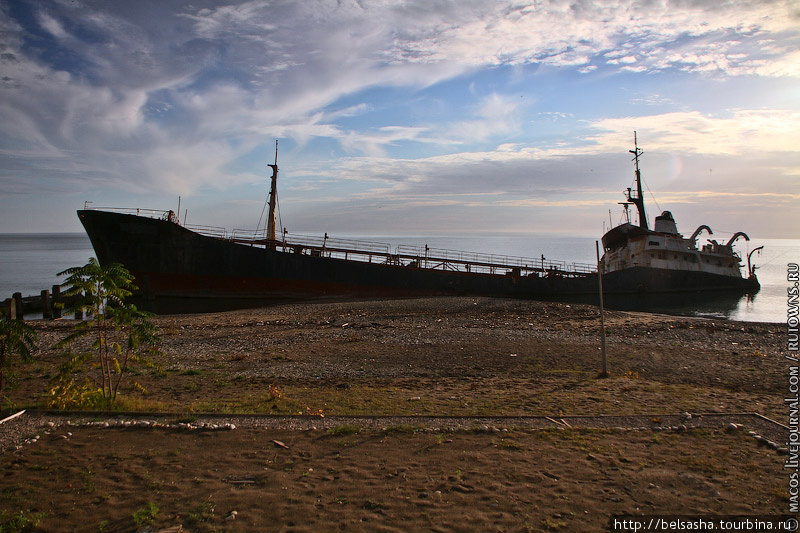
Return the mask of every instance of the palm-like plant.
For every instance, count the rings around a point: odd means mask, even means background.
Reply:
[[[57,405],[64,407],[76,403],[74,398],[86,396],[88,386],[75,386],[71,374],[97,355],[100,369],[99,391],[105,407],[110,408],[114,405],[121,380],[131,362],[150,367],[158,367],[147,356],[161,354],[157,347],[159,340],[156,326],[148,320],[151,314],[138,310],[135,306],[124,301],[137,287],[133,284],[134,276],[120,264],[101,266],[95,258],[91,258],[86,265],[65,270],[58,275],[66,275],[64,296],[75,298],[74,310],[83,312],[89,319],[77,323],[70,334],[56,345],[57,349],[71,347],[78,339],[87,338],[92,341],[88,349],[67,352],[68,358],[61,368],[51,392]]]
[[[0,315],[0,397],[5,384],[6,372],[12,365],[11,356],[17,354],[23,362],[32,362],[32,357],[31,353],[35,348],[37,338],[36,334],[32,328],[20,320],[12,320],[3,315]]]
[[[124,300],[139,288],[133,284],[134,277],[123,265],[116,263],[103,267],[93,256],[85,266],[68,268],[57,275],[67,277],[63,284],[68,288],[61,294],[65,297],[74,297],[79,298],[74,308],[88,314],[102,314],[107,305],[124,305]]]

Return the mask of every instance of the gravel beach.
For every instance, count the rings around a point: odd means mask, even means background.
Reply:
[[[0,460],[3,470],[1,513],[28,516],[43,531],[135,531],[144,527],[190,531],[599,531],[617,514],[784,514],[788,508],[787,475],[782,469],[788,411],[783,399],[788,386],[782,326],[612,311],[606,314],[610,379],[600,379],[600,310],[590,306],[484,298],[433,298],[384,301],[303,303],[210,314],[158,316],[165,355],[162,372],[141,371],[131,375],[147,392],[124,389],[120,408],[138,413],[116,415],[44,413],[47,385],[61,358],[50,346],[69,332],[70,321],[33,322],[43,348],[32,365],[22,365],[6,402],[30,411],[0,426]]]

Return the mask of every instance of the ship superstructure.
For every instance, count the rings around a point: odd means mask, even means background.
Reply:
[[[639,162],[642,151],[635,136],[635,148],[629,152],[634,155],[635,169],[635,192],[632,187],[626,190],[626,201],[621,203],[625,208],[626,222],[609,230],[601,239],[605,252],[601,262],[604,276],[628,273],[638,282],[631,290],[650,290],[663,286],[662,279],[672,273],[682,273],[692,289],[741,288],[748,290],[757,290],[759,286],[754,272],[755,266],[748,265],[747,279],[742,277],[742,259],[732,247],[740,237],[749,242],[749,237],[743,232],[737,232],[724,244],[712,240],[698,248],[697,239],[704,231],[713,236],[711,228],[706,225],[699,226],[689,238],[685,238],[679,231],[671,211],[663,211],[655,220],[654,230],[649,228],[645,207]],[[637,207],[638,224],[630,223],[629,205]],[[652,280],[651,284],[647,282],[648,273]],[[681,286],[675,286],[672,290],[680,290]]]

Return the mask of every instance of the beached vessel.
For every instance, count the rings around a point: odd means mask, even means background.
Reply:
[[[278,169],[277,158],[272,170],[268,220],[264,231],[249,232],[183,225],[173,211],[84,207],[78,214],[101,264],[121,263],[134,274],[142,295],[147,298],[293,299],[467,295],[585,300],[598,292],[597,265],[573,263],[538,258],[514,257],[421,247],[399,246],[393,249],[387,244],[322,237],[308,237],[275,232]],[[733,242],[699,250],[693,245],[699,230],[689,239],[682,239],[667,212],[657,219],[655,231],[647,229],[638,165],[640,150],[636,148],[638,195],[628,194],[628,201],[640,209],[640,226],[625,223],[609,231],[603,238],[605,253],[601,263],[606,294],[655,293],[715,290],[753,291],[759,287],[754,275],[742,279],[739,258],[732,249]],[[663,256],[662,252],[676,255],[675,259]]]
[[[626,192],[626,201],[621,203],[625,208],[626,222],[611,229],[602,238],[604,253],[601,264],[604,281],[617,292],[661,292],[735,290],[746,292],[757,292],[760,285],[748,255],[747,278],[742,276],[742,259],[732,247],[739,238],[750,239],[744,232],[737,232],[724,244],[712,240],[698,249],[697,238],[704,230],[711,236],[713,231],[706,225],[699,226],[689,238],[685,238],[678,231],[676,223],[670,211],[665,211],[655,218],[654,230],[649,228],[645,208],[639,159],[642,153],[635,136],[635,148],[629,152],[634,154],[636,191],[629,187]],[[638,216],[638,225],[630,223],[629,205],[635,205]]]

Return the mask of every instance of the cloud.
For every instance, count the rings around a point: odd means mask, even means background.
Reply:
[[[631,132],[638,129],[639,137],[646,142],[650,150],[670,153],[739,156],[750,154],[782,154],[795,156],[800,154],[800,131],[797,127],[800,112],[791,109],[755,110],[736,109],[727,116],[711,116],[698,112],[676,112],[649,116],[600,119],[591,124],[591,128],[601,132],[588,138],[595,144],[587,150],[616,151],[630,145]]]
[[[66,39],[70,36],[65,30],[59,21],[50,16],[46,13],[39,13],[39,24],[53,36],[59,39]]]
[[[800,114],[784,110],[735,110],[725,117],[708,116],[695,112],[657,114],[648,116],[597,120],[586,125],[586,135],[566,145],[547,147],[505,143],[494,150],[458,153],[411,159],[380,157],[349,157],[324,170],[325,175],[343,183],[330,190],[349,190],[346,183],[359,181],[358,191],[349,197],[409,207],[423,205],[517,207],[569,207],[580,208],[612,206],[619,202],[618,192],[632,180],[633,172],[628,153],[633,144],[633,131],[638,128],[639,141],[645,152],[645,178],[657,191],[659,202],[682,204],[696,203],[713,197],[716,205],[786,206],[797,200],[800,190],[796,181],[800,160],[797,127]],[[677,174],[672,170],[675,157],[682,161]],[[314,176],[315,170],[306,168],[307,175]],[[762,175],[763,169],[769,169],[770,175]],[[761,169],[756,179],[753,169]],[[329,196],[325,201],[337,201]]]
[[[518,99],[493,93],[484,98],[475,105],[473,113],[475,116],[469,120],[459,121],[447,125],[443,134],[445,138],[471,142],[488,140],[497,135],[506,135],[521,132],[520,112],[522,105]]]
[[[488,189],[485,175],[492,175],[491,185],[511,194],[538,187],[552,177],[545,163],[628,148],[631,128],[658,140],[655,149],[732,155],[749,146],[784,151],[797,135],[779,111],[735,111],[731,119],[713,118],[698,112],[592,121],[588,147],[508,149],[525,130],[523,105],[498,89],[478,94],[460,110],[461,117],[440,122],[420,120],[409,126],[393,119],[363,127],[342,127],[342,118],[368,115],[376,109],[355,97],[376,88],[407,88],[414,91],[491,67],[529,65],[593,73],[605,69],[645,72],[673,69],[689,72],[777,77],[798,76],[797,21],[789,16],[793,1],[738,0],[719,5],[710,1],[653,2],[645,12],[634,1],[456,2],[361,3],[353,1],[249,1],[230,4],[202,3],[197,7],[172,3],[65,3],[41,1],[14,10],[2,5],[0,131],[4,161],[0,165],[0,178],[18,191],[77,186],[94,187],[98,181],[124,189],[191,192],[254,179],[247,171],[235,176],[225,169],[269,138],[290,137],[303,147],[315,139],[330,139],[349,154],[367,154],[350,168],[355,178],[406,184],[405,176],[415,177],[419,189],[434,194],[447,186],[466,191]],[[401,143],[427,144],[442,150],[470,143],[491,143],[499,139],[506,146],[500,151],[489,145],[470,153],[452,153],[394,163],[380,159]],[[539,161],[542,169],[528,176],[530,161]]]

